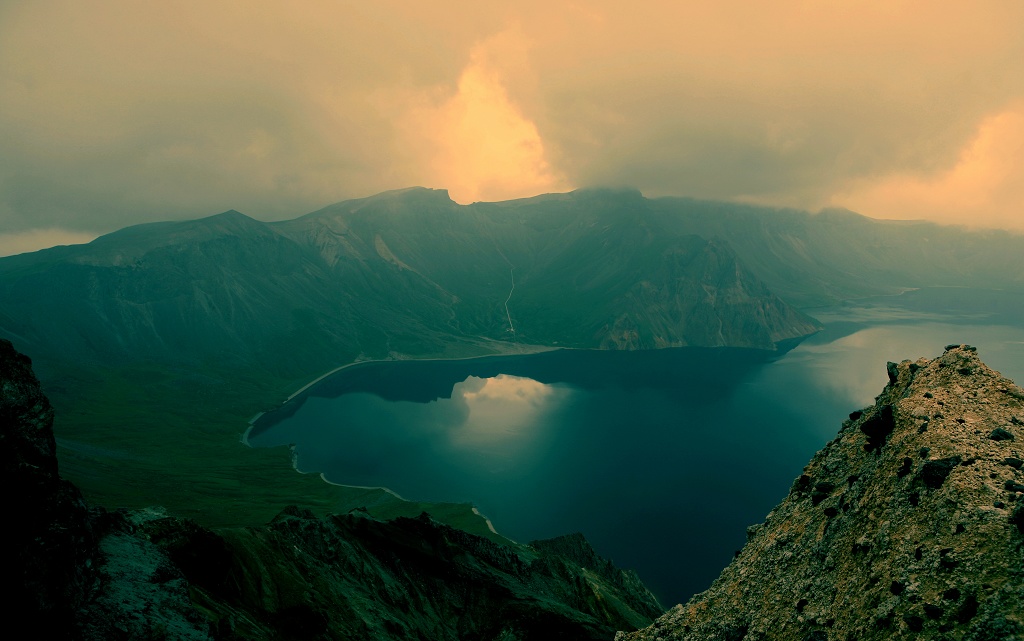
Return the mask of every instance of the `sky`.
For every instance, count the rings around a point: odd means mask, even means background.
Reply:
[[[678,195],[808,209],[843,207],[877,218],[917,219],[1024,231],[1024,3],[1019,0],[933,1],[745,0],[645,2],[521,0],[514,3],[312,0],[296,3],[262,1],[0,0],[0,255],[88,239],[132,223],[201,217],[234,208],[263,221],[292,218],[334,202],[415,185],[447,189],[456,202],[493,201],[593,186],[633,187],[650,196]]]

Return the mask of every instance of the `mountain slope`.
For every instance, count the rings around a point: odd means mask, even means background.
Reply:
[[[52,429],[53,412],[33,375],[29,360],[0,339],[0,482],[17,490],[9,503],[4,535],[9,547],[2,560],[0,614],[32,622],[35,632],[49,639],[318,639],[322,638],[403,639],[608,639],[616,628],[645,626],[662,608],[633,572],[623,572],[598,555],[579,534],[526,545],[500,543],[440,524],[426,516],[380,521],[360,510],[324,518],[290,507],[267,525],[209,530],[189,520],[164,516],[160,510],[118,511],[88,510],[74,486],[59,478]]]
[[[849,212],[829,211],[819,214],[677,198],[646,199],[636,191],[588,190],[496,203],[455,204],[445,191],[414,188],[336,204],[288,222],[260,223],[234,211],[196,221],[142,225],[115,232],[90,243],[0,259],[0,333],[33,353],[46,373],[51,360],[115,363],[155,360],[194,366],[203,361],[274,368],[288,375],[308,375],[356,358],[502,352],[518,344],[635,348],[727,345],[765,348],[815,331],[817,325],[782,301],[807,306],[931,285],[1024,290],[1024,236],[994,231],[973,232],[921,222],[874,221]]]
[[[896,293],[908,288],[939,286],[1024,290],[1024,235],[1000,230],[973,230],[921,221],[874,220],[846,210],[826,210],[817,214],[799,211],[680,198],[660,198],[649,201],[652,212],[674,234],[693,234],[726,240],[743,259],[748,268],[784,299],[800,307],[816,306],[864,296]]]
[[[748,529],[748,543],[708,590],[670,611],[649,628],[617,639],[744,640],[962,639],[975,641],[1024,639],[1024,446],[1024,391],[983,364],[971,346],[950,346],[940,358],[889,365],[890,381],[872,407],[851,414],[835,439],[816,455],[787,496],[762,523]]]
[[[45,363],[57,359],[110,364],[145,361],[195,365],[210,361],[243,368],[254,364],[310,373],[363,356],[380,358],[395,354],[428,355],[443,353],[452,342],[477,346],[476,351],[499,351],[516,342],[581,347],[651,348],[678,345],[773,347],[778,341],[808,335],[818,326],[771,294],[722,242],[709,243],[690,235],[667,236],[645,226],[635,212],[583,197],[570,197],[568,207],[525,214],[517,208],[455,205],[443,191],[412,189],[339,204],[292,221],[267,225],[233,211],[197,221],[140,225],[104,236],[91,243],[0,259],[0,331]]]
[[[0,261],[0,295],[4,300],[5,332],[48,362],[59,354],[60,360],[112,364],[153,360],[194,366],[208,361],[230,366],[299,367],[306,373],[356,356],[361,350],[386,354],[381,334],[394,326],[421,337],[418,344],[430,346],[431,331],[412,313],[394,314],[395,302],[382,301],[385,292],[409,290],[369,270],[353,275],[332,270],[315,253],[267,225],[235,212],[196,221],[140,226],[105,236],[87,245],[40,252]]]

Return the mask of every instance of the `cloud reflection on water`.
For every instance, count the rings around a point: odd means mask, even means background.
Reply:
[[[450,434],[451,444],[455,447],[478,448],[490,445],[505,447],[515,444],[517,450],[525,447],[538,436],[546,424],[544,417],[555,411],[572,392],[568,387],[544,384],[530,378],[501,374],[490,378],[469,377],[454,386],[452,397],[453,402],[464,404],[468,409],[465,419],[460,425],[452,427]]]

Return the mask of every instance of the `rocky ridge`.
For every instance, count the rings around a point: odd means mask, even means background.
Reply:
[[[0,557],[0,579],[11,587],[0,601],[0,615],[8,622],[31,612],[40,615],[33,623],[42,638],[61,638],[73,628],[74,615],[93,579],[92,569],[96,539],[87,507],[76,487],[59,477],[52,426],[54,412],[32,371],[30,359],[15,351],[10,343],[0,339],[0,476],[6,489],[5,508],[8,515],[4,529],[5,548]]]
[[[642,632],[618,634],[618,641],[686,640],[691,641],[860,641],[870,639],[921,639],[979,641],[1010,641],[1024,638],[1024,390],[985,365],[971,346],[951,345],[939,358],[888,364],[889,382],[873,406],[852,413],[835,438],[813,458],[793,485],[790,493],[761,523],[748,529],[748,543],[708,590],[671,610]]]
[[[0,479],[11,491],[4,535],[10,543],[0,565],[1,613],[9,621],[28,620],[41,638],[88,640],[131,639],[471,639],[512,641],[528,639],[611,639],[616,629],[645,626],[663,610],[633,572],[621,571],[599,556],[580,534],[524,545],[499,543],[437,522],[426,516],[381,521],[359,510],[323,518],[291,506],[265,526],[210,529],[158,509],[108,511],[87,506],[74,486],[59,478],[52,427],[53,411],[39,387],[29,360],[0,338]]]

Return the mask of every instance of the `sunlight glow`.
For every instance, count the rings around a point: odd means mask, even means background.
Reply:
[[[556,406],[569,391],[526,378],[502,374],[495,377],[483,379],[471,376],[454,388],[453,399],[460,396],[468,408],[468,416],[461,427],[453,432],[453,441],[467,445],[478,444],[482,441],[507,441],[520,440],[522,445],[534,436],[541,424],[541,417]]]
[[[967,224],[971,226],[994,226],[1024,231],[1024,102],[981,121],[974,138],[961,152],[955,165],[940,174],[932,176],[898,174],[885,177],[876,182],[868,182],[846,193],[833,197],[833,203],[876,217],[903,219],[925,218],[941,222]]]
[[[422,105],[412,110],[409,130],[425,137],[426,156],[430,174],[425,182],[446,187],[454,200],[463,204],[483,200],[492,201],[531,196],[541,193],[568,190],[568,184],[549,164],[541,136],[534,122],[527,117],[509,94],[500,69],[492,61],[495,57],[494,50],[524,45],[505,33],[474,46],[468,64],[461,73],[455,93],[438,103]]]

